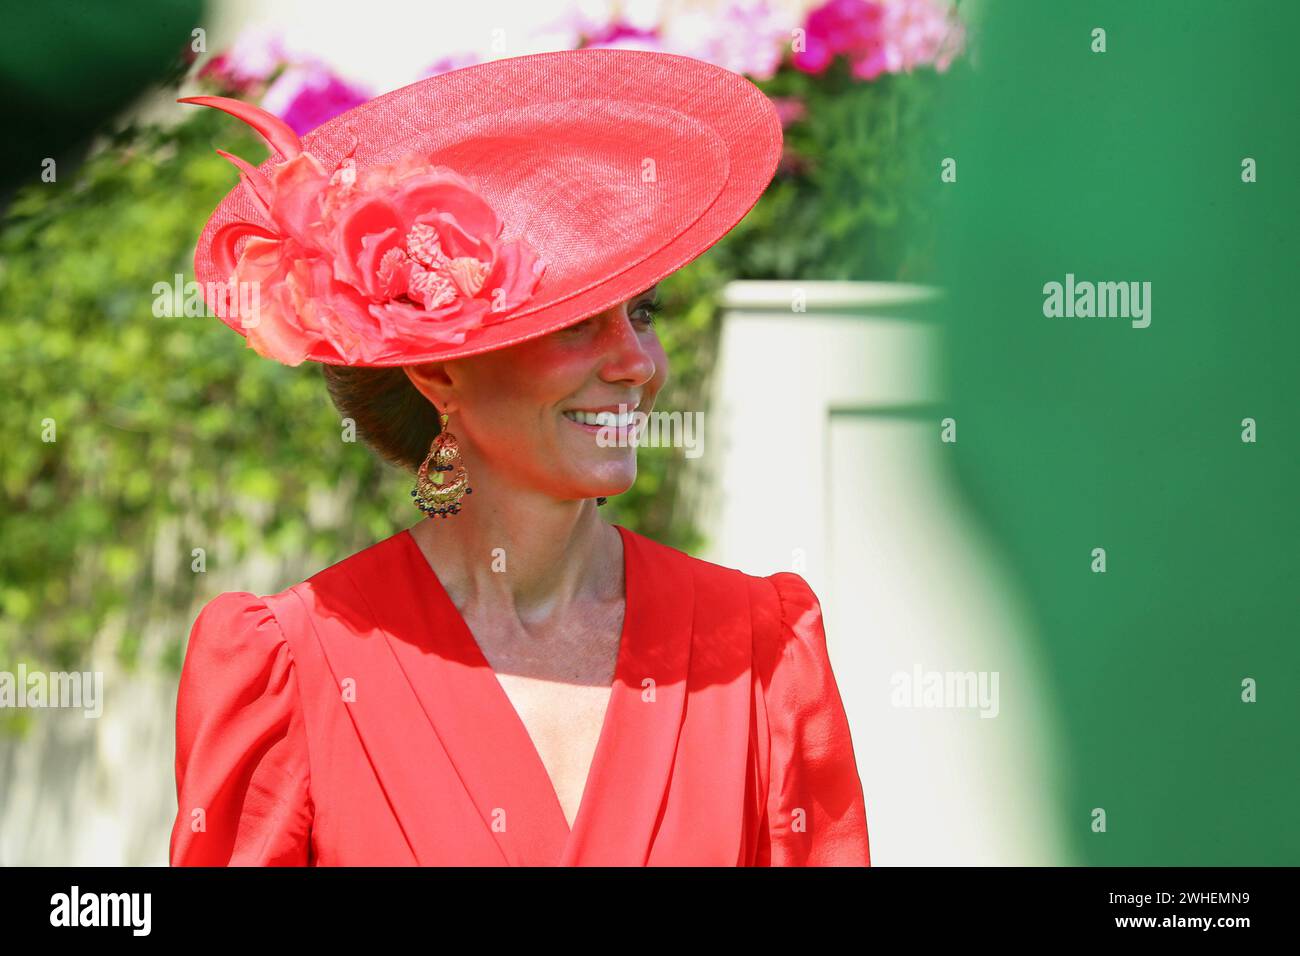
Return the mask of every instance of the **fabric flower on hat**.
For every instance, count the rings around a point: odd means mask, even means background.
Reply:
[[[229,111],[258,130],[288,160],[265,174],[233,156],[250,197],[270,226],[244,222],[228,223],[213,239],[214,252],[234,283],[255,283],[259,291],[256,313],[241,319],[250,345],[261,354],[293,366],[301,363],[323,342],[349,363],[370,362],[387,352],[419,345],[461,344],[471,331],[505,319],[531,297],[546,267],[525,240],[502,238],[504,225],[470,180],[424,155],[409,155],[392,163],[359,169],[350,155],[329,171],[311,154],[303,151],[293,131],[277,118],[248,104],[217,97],[198,97],[187,100]],[[247,240],[236,259],[233,250],[240,239]]]

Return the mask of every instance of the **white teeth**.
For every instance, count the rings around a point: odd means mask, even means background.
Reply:
[[[632,412],[617,413],[606,411],[597,412],[573,411],[564,411],[564,415],[574,421],[579,423],[596,426],[612,426],[621,428],[629,425],[632,421]]]

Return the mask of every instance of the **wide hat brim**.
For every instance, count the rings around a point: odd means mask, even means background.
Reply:
[[[417,152],[470,178],[503,223],[503,239],[523,238],[547,266],[528,301],[503,319],[469,331],[461,344],[390,342],[361,362],[347,359],[325,340],[314,344],[305,358],[327,364],[387,367],[471,356],[527,341],[601,313],[636,296],[705,252],[742,220],[770,183],[781,155],[783,135],[775,104],[745,76],[697,59],[667,53],[596,48],[542,53],[486,62],[432,77],[379,97],[338,116],[302,137],[302,146],[329,170],[352,151],[358,171]],[[242,186],[237,186],[222,200],[202,232],[195,254],[195,276],[206,290],[229,280],[214,262],[213,237],[232,220],[266,223]],[[258,168],[267,174],[285,159],[275,154]],[[223,315],[221,320],[244,335],[239,318]]]

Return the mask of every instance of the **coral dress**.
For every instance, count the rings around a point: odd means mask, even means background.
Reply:
[[[611,696],[572,831],[533,741],[466,624],[408,530],[398,533],[271,597],[227,591],[207,603],[193,626],[179,687],[176,745],[178,810],[170,841],[171,865],[730,866],[870,865],[864,799],[845,713],[828,657],[818,601],[804,579],[791,571],[758,577],[703,561],[616,525],[623,539],[626,610]]]

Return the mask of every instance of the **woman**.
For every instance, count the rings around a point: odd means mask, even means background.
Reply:
[[[176,717],[178,810],[170,847],[174,865],[869,865],[864,802],[843,707],[829,663],[818,602],[803,578],[786,571],[761,578],[699,560],[599,518],[597,506],[634,483],[637,413],[650,413],[669,370],[654,324],[656,282],[715,244],[752,206],[773,175],[782,141],[772,104],[744,78],[693,59],[634,51],[580,50],[500,60],[432,78],[349,111],[300,141],[284,124],[251,106],[211,96],[189,100],[228,111],[253,125],[280,155],[257,170],[237,159],[244,182],[214,213],[195,254],[199,281],[250,283],[257,307],[235,316],[235,295],[214,294],[213,308],[260,353],[283,362],[322,361],[334,403],[379,454],[418,473],[413,496],[426,519],[275,595],[222,593],[204,607],[190,634]]]

